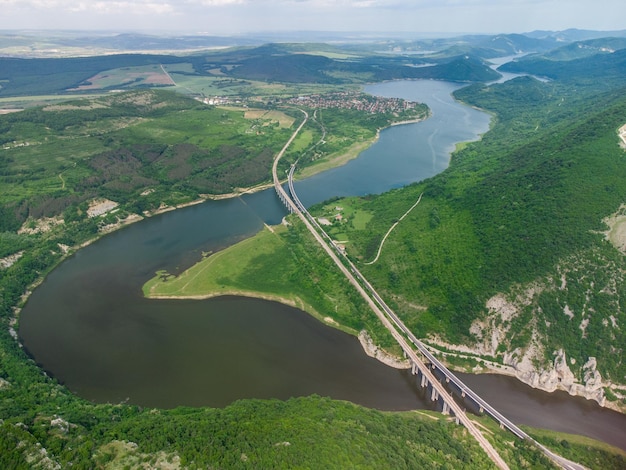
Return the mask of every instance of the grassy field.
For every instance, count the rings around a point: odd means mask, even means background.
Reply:
[[[245,119],[260,120],[264,125],[268,125],[277,122],[280,128],[290,128],[296,119],[280,111],[276,110],[252,109],[246,108],[244,115]]]
[[[362,209],[361,199],[347,198],[337,202],[333,202],[321,206],[316,212],[330,220],[335,219],[339,228],[344,224],[349,224],[357,230],[365,229],[366,225],[374,216],[374,214]],[[335,217],[340,214],[339,220]]]
[[[280,235],[288,229],[282,225],[271,228],[267,227],[255,236],[240,242],[217,253],[209,255],[203,260],[186,271],[175,277],[166,273],[161,273],[144,285],[144,294],[149,297],[178,297],[201,298],[222,295],[242,290],[242,284],[237,282],[238,275],[242,272],[242,267],[248,266],[254,262],[255,258],[262,256],[284,254],[286,250],[285,242]],[[277,289],[272,292],[275,296],[293,302],[295,297],[288,290],[287,286],[276,285]]]
[[[272,300],[296,307],[329,324],[351,334],[357,335],[358,331],[338,324],[327,315],[317,309],[305,299],[310,296],[305,292],[299,292],[296,284],[285,279],[284,273],[276,273],[268,276],[260,282],[249,282],[255,278],[245,275],[246,270],[253,269],[260,259],[275,259],[280,263],[287,261],[288,268],[293,268],[293,259],[292,254],[286,244],[284,236],[288,229],[284,226],[266,227],[254,237],[242,241],[217,253],[212,254],[176,277],[165,272],[160,272],[143,286],[144,296],[154,298],[208,298],[223,295],[242,295]],[[346,307],[337,305],[337,309]]]
[[[262,81],[249,79],[239,79],[224,75],[217,70],[210,75],[194,75],[186,72],[185,68],[174,70],[164,66],[176,84],[176,90],[184,94],[211,96],[254,97],[254,96],[291,97],[300,95],[324,93],[338,88],[322,84],[305,84],[270,83]],[[352,90],[358,89],[357,85],[344,85],[339,89]]]
[[[66,102],[69,100],[84,99],[86,98],[84,94],[68,94],[66,95],[39,95],[27,96],[5,97],[0,97],[0,109],[20,109],[36,106],[45,106],[53,104]],[[89,98],[98,98],[106,95],[105,94],[99,93],[89,94]]]

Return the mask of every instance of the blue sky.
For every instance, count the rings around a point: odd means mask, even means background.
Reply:
[[[605,30],[626,29],[626,1],[622,0],[359,0],[0,0],[0,29],[29,29],[122,30],[127,31],[201,33],[224,35],[254,32],[281,31],[343,31],[441,33],[499,33],[526,32],[539,29],[556,30],[571,28]]]

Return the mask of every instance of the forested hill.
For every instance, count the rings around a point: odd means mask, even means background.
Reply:
[[[626,75],[620,75],[622,52],[550,65],[570,72],[567,80],[556,79],[545,84],[527,76],[492,86],[474,85],[455,92],[458,99],[494,113],[493,128],[479,141],[454,154],[450,169],[426,182],[360,202],[364,211],[375,214],[364,230],[348,235],[354,256],[365,261],[372,259],[381,239],[392,223],[424,192],[422,203],[393,231],[376,266],[364,266],[365,275],[391,299],[413,329],[423,337],[443,336],[455,344],[476,345],[476,350],[513,366],[532,361],[543,370],[551,370],[556,351],[564,350],[571,371],[583,384],[595,375],[585,364],[596,357],[598,371],[607,382],[623,383],[626,372],[624,356],[626,313],[623,309],[626,293],[624,254],[605,241],[606,219],[626,202],[626,154],[620,146],[617,129],[626,124]],[[497,304],[508,305],[507,314],[489,307]],[[606,72],[606,81],[593,79]],[[612,391],[605,387],[606,395],[615,399]]]
[[[240,78],[285,82],[312,82],[336,84],[358,81],[380,81],[396,79],[439,79],[463,82],[490,81],[499,78],[499,74],[495,72],[481,60],[475,57],[463,56],[451,58],[434,65],[418,67],[405,58],[397,59],[364,58],[358,61],[353,59],[342,61],[319,56],[303,54],[292,54],[267,57],[255,57],[247,59],[236,65],[230,74]]]
[[[437,79],[461,82],[488,82],[500,77],[485,61],[492,58],[522,53],[540,53],[544,56],[534,56],[503,67],[504,71],[521,71],[554,78],[564,78],[568,73],[560,59],[577,59],[623,48],[626,40],[622,37],[598,38],[575,42],[571,38],[564,41],[553,36],[539,37],[517,34],[491,36],[467,36],[435,40],[374,42],[364,45],[270,43],[259,46],[234,47],[215,51],[195,51],[185,54],[113,54],[66,58],[36,58],[0,57],[0,96],[16,96],[73,93],[88,93],[96,90],[86,87],[97,74],[107,75],[110,81],[104,90],[115,90],[148,85],[139,79],[116,83],[112,78],[122,69],[134,69],[152,65],[185,64],[189,66],[176,69],[187,76],[218,79],[231,78],[287,83],[352,84],[397,79]],[[115,49],[131,43],[150,51],[157,45],[165,45],[165,39],[146,36],[119,35],[92,39],[92,46],[107,45]],[[190,37],[171,40],[173,50],[184,44],[202,44],[201,38]],[[0,36],[0,46],[20,45],[23,39]],[[59,47],[85,42],[84,38],[65,39],[60,42]],[[607,68],[616,62],[616,57],[605,59]],[[599,62],[588,70],[598,70],[603,65]],[[158,86],[174,86],[171,80]],[[242,40],[242,44],[249,44],[248,40]],[[566,46],[555,49],[560,43]]]
[[[77,210],[85,218],[88,201],[96,197],[106,197],[124,205],[132,212],[141,213],[146,210],[154,210],[164,203],[173,205],[198,198],[200,194],[218,194],[232,191],[235,187],[248,187],[268,180],[273,155],[283,144],[290,132],[285,126],[269,125],[262,132],[253,130],[260,123],[245,120],[243,111],[216,110],[188,97],[164,90],[146,90],[111,95],[94,100],[76,100],[60,106],[35,107],[0,117],[0,139],[5,157],[0,162],[0,177],[4,190],[0,198],[0,231],[16,231],[27,218],[35,219],[57,216],[69,210],[65,216],[75,220]]]
[[[602,47],[594,46],[596,53],[586,57],[572,56],[569,52],[569,48],[563,52],[564,60],[555,60],[560,54],[532,56],[508,63],[500,67],[501,71],[520,73],[527,73],[563,82],[583,84],[589,83],[594,89],[600,85],[613,88],[623,85],[623,80],[626,75],[626,43],[619,39],[618,43],[622,48],[614,51],[607,45],[607,41],[601,41]],[[588,53],[591,46],[584,50]]]

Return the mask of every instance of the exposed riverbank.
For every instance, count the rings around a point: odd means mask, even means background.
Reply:
[[[597,364],[593,358],[584,365],[585,375],[585,381],[581,383],[575,376],[568,365],[564,351],[560,350],[555,353],[555,358],[550,368],[540,368],[531,364],[530,361],[511,361],[512,355],[505,353],[503,361],[495,361],[493,355],[487,353],[480,347],[451,344],[437,337],[429,337],[428,341],[429,347],[445,363],[454,371],[475,374],[494,374],[513,377],[529,387],[548,393],[559,391],[565,392],[572,396],[583,398],[611,410],[626,414],[626,408],[617,401],[608,400],[603,390],[610,389],[619,397],[626,393],[626,386],[603,380],[596,369]],[[464,363],[469,366],[460,365]]]
[[[291,250],[280,236],[288,231],[284,225],[272,227],[266,225],[264,229],[253,236],[206,257],[177,276],[161,272],[144,284],[142,289],[145,296],[151,299],[186,300],[200,300],[232,295],[275,301],[302,310],[326,325],[357,337],[367,355],[395,368],[404,369],[409,367],[406,359],[398,357],[375,344],[369,333],[363,330],[359,331],[343,323],[337,313],[351,309],[342,295],[329,292],[325,294],[334,299],[334,312],[322,311],[303,299],[306,292],[297,293],[298,283],[286,285],[278,280],[270,284],[283,291],[289,291],[289,294],[282,294],[254,287],[265,283],[258,283],[258,277],[247,277],[248,271],[253,270],[258,258],[281,259],[285,269],[298,269],[290,264]],[[246,281],[240,279],[248,279],[245,289],[233,287]],[[322,273],[312,273],[316,277],[321,277]],[[335,288],[340,288],[333,280]]]
[[[214,298],[231,296],[265,300],[280,303],[300,310],[307,313],[321,322],[329,326],[354,336],[360,336],[356,330],[340,324],[331,317],[323,315],[310,305],[297,296],[292,298],[265,293],[242,290],[230,289],[226,289],[201,295],[174,296],[176,295],[148,295],[149,298],[157,300],[205,300]],[[377,357],[368,353],[376,348],[375,346],[364,350],[372,357]],[[394,356],[384,353],[388,355],[390,361],[395,360]],[[407,368],[405,367],[395,367],[398,368]]]

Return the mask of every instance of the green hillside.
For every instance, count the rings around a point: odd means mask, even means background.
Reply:
[[[455,153],[449,170],[425,182],[375,197],[339,202],[371,217],[364,227],[344,223],[337,231],[346,240],[350,255],[361,263],[372,260],[387,229],[424,193],[423,201],[395,230],[386,242],[379,261],[372,266],[361,264],[364,274],[395,307],[416,333],[426,338],[438,335],[455,344],[482,344],[485,352],[501,362],[507,352],[512,363],[526,356],[544,367],[551,367],[555,351],[564,350],[573,374],[584,383],[589,357],[597,358],[597,369],[605,380],[623,384],[626,371],[622,350],[626,340],[622,326],[626,320],[623,274],[626,265],[623,253],[605,241],[603,220],[618,211],[626,199],[626,154],[619,144],[617,129],[626,123],[626,94],[623,87],[605,91],[607,81],[584,90],[555,82],[542,83],[530,78],[521,78],[497,85],[468,87],[455,93],[460,100],[495,113],[493,129],[480,140]],[[505,319],[486,307],[489,299],[507,298],[516,313]],[[495,328],[501,332],[495,347],[488,341]],[[570,80],[584,80],[583,76],[570,76]],[[617,78],[607,74],[608,83]],[[577,71],[582,64],[572,64]]]
[[[587,86],[591,88],[605,87],[618,88],[623,85],[623,78],[626,71],[626,47],[610,53],[604,52],[581,58],[573,58],[569,60],[553,60],[549,58],[532,56],[508,63],[501,66],[501,71],[520,73],[527,73],[563,82]]]
[[[593,39],[585,41],[578,41],[568,45],[550,51],[540,56],[549,60],[564,61],[588,57],[599,54],[610,54],[618,50],[626,48],[626,38],[622,37],[609,37],[607,38]]]
[[[84,213],[86,201],[98,197],[109,198],[121,204],[127,211],[140,213],[158,208],[162,203],[173,205],[197,199],[200,194],[219,194],[269,181],[272,158],[290,134],[290,130],[269,119],[246,119],[243,110],[229,110],[206,106],[195,100],[169,92],[152,90],[117,94],[92,100],[77,101],[60,105],[32,108],[0,117],[0,136],[4,157],[0,162],[0,180],[3,186],[0,203],[5,215],[0,226],[3,231],[16,230],[27,218],[36,219],[61,215],[67,210]]]

